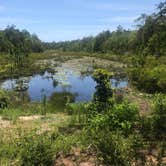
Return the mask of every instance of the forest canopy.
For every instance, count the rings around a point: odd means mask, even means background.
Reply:
[[[11,25],[13,26],[8,26],[3,30],[0,31],[0,52],[6,53],[10,53],[11,54],[15,52],[20,52],[29,54],[27,53],[31,52],[42,52],[43,50],[42,42],[41,41],[37,36],[36,34],[30,34],[27,30],[23,30],[21,31],[14,26],[16,25]]]
[[[101,32],[101,33],[94,37],[91,37],[93,36],[82,38],[84,39],[62,42],[53,42],[49,43],[47,42],[43,43],[45,49],[56,49],[66,51],[78,51],[106,53],[124,54],[128,53],[132,53],[139,54],[160,56],[161,55],[166,55],[166,2],[161,2],[161,3],[157,5],[156,12],[149,15],[145,14],[143,14],[136,20],[137,28],[136,30],[125,30],[122,26],[118,26],[116,31],[110,32],[109,30]]]
[[[119,25],[116,30],[111,32],[108,30],[104,31],[93,37],[94,36],[85,37],[81,39],[69,41],[59,42],[42,42],[35,34],[31,34],[26,30],[22,30],[22,31],[18,29],[14,26],[9,26],[5,29],[0,31],[0,52],[12,54],[16,54],[20,53],[27,54],[31,52],[41,52],[47,49],[53,49],[65,51],[81,51],[93,53],[103,53],[126,54],[133,54],[152,55],[157,56],[166,55],[166,2],[162,2],[157,5],[156,12],[149,15],[143,13],[136,21],[136,30],[127,30],[123,28],[123,27]]]

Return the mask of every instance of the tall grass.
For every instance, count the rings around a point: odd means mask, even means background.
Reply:
[[[81,103],[70,103],[68,104],[67,105],[67,110],[69,111],[67,111],[70,116],[71,114],[70,123],[71,124],[84,125],[86,124],[88,119],[88,115],[87,104]]]

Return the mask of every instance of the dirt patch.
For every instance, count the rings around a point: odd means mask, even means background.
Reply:
[[[6,128],[10,127],[11,124],[10,121],[6,120],[3,120],[1,116],[0,119],[0,128]]]
[[[136,91],[129,87],[127,87],[122,89],[123,91],[124,97],[126,98],[133,103],[137,104],[140,111],[140,114],[143,115],[149,115],[151,112],[152,108],[151,103],[151,99],[144,96],[148,95],[149,94],[145,94],[138,92],[140,91]]]
[[[57,156],[54,163],[55,166],[63,166],[61,165],[66,166],[103,166],[98,162],[97,157],[94,153],[86,151],[81,151],[81,149],[79,148],[73,148],[70,153],[71,154],[65,155],[61,154],[57,155]]]
[[[31,120],[35,120],[43,118],[45,116],[39,115],[34,115],[30,116],[21,116],[20,115],[19,120],[27,121]]]

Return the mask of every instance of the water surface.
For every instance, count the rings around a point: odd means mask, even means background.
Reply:
[[[74,74],[72,71],[68,71],[64,75],[60,77],[58,73],[54,75],[52,75],[46,71],[44,75],[36,75],[31,77],[15,79],[9,79],[5,81],[1,84],[1,87],[7,90],[11,90],[17,88],[18,84],[22,81],[28,87],[27,91],[30,97],[31,101],[40,101],[43,94],[44,94],[48,97],[52,95],[55,92],[69,92],[76,95],[76,102],[80,102],[83,101],[85,102],[91,100],[92,97],[95,90],[96,83],[95,82],[90,75],[84,76]],[[127,81],[125,80],[119,80],[113,79],[111,80],[113,88],[114,87],[123,87],[127,86]]]
[[[43,94],[47,96],[49,98],[53,93],[58,92],[69,92],[75,95],[75,101],[78,102],[85,102],[91,100],[95,91],[95,88],[96,84],[90,74],[88,75],[86,74],[82,75],[80,69],[86,70],[90,71],[93,70],[90,64],[91,63],[77,63],[79,62],[73,63],[74,59],[71,63],[65,63],[55,69],[56,72],[53,74],[47,72],[47,71],[42,75],[36,75],[29,77],[23,77],[16,79],[9,79],[2,82],[1,81],[0,87],[5,89],[8,90],[18,90],[20,86],[21,88],[27,92],[29,96],[31,101],[41,101]],[[117,79],[115,78],[110,80],[112,84],[112,87],[117,87],[119,88],[126,87],[128,83],[126,79]]]

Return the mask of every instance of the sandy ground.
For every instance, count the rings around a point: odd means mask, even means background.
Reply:
[[[33,115],[31,116],[21,116],[20,115],[19,120],[21,120],[25,121],[32,120],[40,119],[45,116],[37,115]]]
[[[15,122],[3,119],[0,116],[0,132],[1,136],[5,137],[9,135],[13,135],[11,136],[17,135],[18,131],[18,130],[22,129],[21,130],[27,131],[27,132],[35,129],[38,133],[47,132],[45,131],[50,131],[53,129],[58,131],[58,127],[61,126],[65,126],[66,122],[67,123],[69,116],[65,114],[61,113],[56,113],[58,114],[49,114],[45,116],[38,115],[28,116],[20,116]]]
[[[10,121],[6,120],[3,120],[1,116],[0,118],[0,128],[7,128],[11,125]]]

